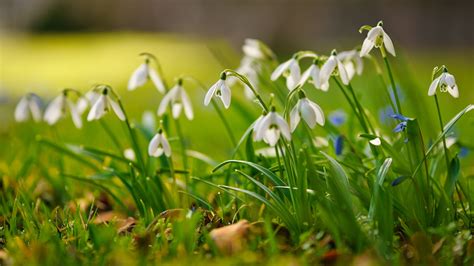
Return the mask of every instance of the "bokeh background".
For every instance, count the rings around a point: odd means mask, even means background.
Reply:
[[[441,98],[445,120],[451,117],[469,103],[474,103],[474,31],[473,26],[474,0],[458,1],[387,1],[349,0],[343,1],[315,0],[136,0],[1,0],[0,5],[0,123],[1,143],[10,142],[18,127],[28,128],[32,126],[13,123],[13,107],[23,93],[34,91],[48,101],[63,88],[72,87],[85,92],[94,83],[108,83],[121,91],[125,103],[136,120],[140,119],[142,110],[156,110],[161,96],[149,86],[134,92],[125,91],[128,78],[142,60],[137,54],[145,51],[153,53],[159,58],[168,81],[182,74],[192,75],[209,85],[215,81],[223,68],[237,68],[241,54],[240,48],[245,38],[257,38],[267,43],[283,61],[295,51],[308,49],[327,54],[333,49],[348,50],[360,45],[365,36],[358,33],[359,26],[366,24],[375,25],[381,18],[395,45],[398,55],[396,59],[391,58],[395,68],[395,77],[403,93],[408,116],[423,118],[421,122],[431,138],[437,134],[434,100],[426,96],[434,65],[446,64],[457,79],[461,97],[455,100],[444,93]],[[212,109],[202,107],[203,91],[195,89],[191,94],[197,115],[194,122],[186,122],[185,126],[192,129],[190,139],[193,149],[208,149],[209,128],[215,135],[224,134],[223,128],[215,123],[216,116]],[[373,74],[373,69],[367,66],[363,78],[355,78],[355,88],[365,106],[376,116],[387,104]],[[327,94],[318,93],[316,101],[328,112],[346,106],[340,93],[333,89]],[[466,146],[474,146],[472,135],[474,131],[472,116],[460,121],[456,134]],[[66,138],[77,140],[85,133],[92,133],[96,129],[86,127],[83,132],[74,130],[69,120],[60,125],[68,129]],[[238,135],[254,117],[244,118],[235,116],[229,111]],[[231,149],[226,137],[212,139],[224,150]],[[241,90],[234,90],[237,100],[243,94]],[[203,120],[209,127],[202,127]]]

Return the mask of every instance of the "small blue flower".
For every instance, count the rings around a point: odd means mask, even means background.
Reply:
[[[468,156],[469,152],[469,148],[462,146],[461,146],[460,150],[458,155],[459,155],[460,158],[463,158]]]
[[[393,130],[394,133],[398,133],[405,130],[407,126],[407,122],[406,121],[402,121],[404,122],[399,123]]]
[[[387,106],[385,107],[380,109],[379,112],[379,118],[382,123],[386,125],[390,125],[390,119],[394,114],[394,112],[391,106]]]
[[[343,137],[341,136],[337,136],[335,140],[334,146],[335,148],[336,155],[341,155],[342,153],[343,147],[344,145],[343,141]]]
[[[410,119],[400,114],[392,114],[391,117],[395,119],[397,119],[401,121],[407,121]]]
[[[342,110],[337,110],[332,112],[327,116],[332,124],[336,126],[340,126],[346,122],[347,118],[347,114]]]

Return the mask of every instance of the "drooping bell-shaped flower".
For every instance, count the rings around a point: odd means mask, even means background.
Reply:
[[[194,116],[190,99],[183,87],[182,84],[183,83],[182,79],[179,79],[176,85],[165,95],[160,104],[157,113],[161,117],[166,111],[167,107],[171,104],[172,114],[173,118],[177,119],[181,113],[183,108],[186,116],[189,120],[192,120]]]
[[[170,157],[171,155],[171,148],[167,139],[162,129],[160,129],[158,133],[153,137],[149,144],[148,148],[148,152],[149,156],[155,157],[159,157],[164,154],[165,156]]]
[[[81,115],[77,109],[76,105],[68,98],[68,90],[64,90],[61,94],[52,100],[47,107],[44,114],[43,120],[47,122],[49,125],[53,125],[57,123],[61,118],[65,116],[68,109],[71,115],[72,120],[77,129],[82,127],[82,122]]]
[[[145,62],[138,67],[133,73],[129,80],[128,85],[128,90],[134,90],[137,88],[142,86],[150,79],[156,88],[160,93],[165,93],[165,87],[163,83],[162,79],[156,70],[150,66],[148,57]]]
[[[212,97],[216,97],[220,99],[223,103],[225,108],[229,108],[231,101],[231,91],[229,87],[226,83],[226,80],[227,76],[225,72],[222,72],[219,80],[214,84],[211,87],[208,91],[205,96],[204,103],[205,106],[209,105],[210,101],[211,101]]]
[[[30,115],[35,122],[40,122],[42,119],[42,102],[39,96],[33,93],[28,93],[21,98],[17,105],[15,109],[14,115],[16,122],[22,122],[26,121],[30,119]]]
[[[325,122],[324,114],[319,105],[309,100],[305,95],[303,91],[300,91],[300,98],[290,113],[290,119],[291,133],[295,130],[301,119],[301,117],[312,130],[317,124],[323,126]]]
[[[92,106],[92,104],[96,102],[96,100],[102,95],[95,90],[90,90],[84,95],[79,98],[76,105],[77,107],[78,112],[82,115],[87,109],[88,107]]]
[[[286,83],[287,87],[290,91],[296,88],[301,78],[301,70],[298,61],[297,56],[293,56],[292,58],[281,64],[277,67],[271,75],[271,80],[275,81],[276,80],[282,75],[286,76]]]
[[[388,34],[384,30],[382,20],[374,27],[364,26],[360,29],[370,29],[362,45],[360,53],[360,57],[367,56],[371,50],[375,47],[376,48],[381,48],[383,45],[387,51],[394,56],[396,55],[393,43]]]
[[[291,134],[290,129],[286,121],[277,113],[273,107],[272,110],[262,118],[254,128],[255,132],[255,141],[259,141],[263,140],[263,141],[271,146],[276,146],[281,134],[287,141],[291,140]]]
[[[320,83],[323,84],[327,83],[332,75],[339,75],[343,83],[343,84],[348,85],[350,81],[346,70],[344,66],[337,56],[337,53],[334,49],[331,53],[331,55],[324,64],[321,69],[320,74]]]
[[[453,96],[454,98],[458,98],[459,96],[458,87],[455,80],[454,76],[449,73],[446,67],[443,67],[443,71],[438,77],[433,80],[429,88],[428,92],[428,96],[433,96],[438,88],[440,92],[447,92]]]
[[[111,108],[120,120],[125,121],[126,117],[122,109],[118,103],[109,95],[109,88],[105,87],[107,88],[103,88],[102,93],[98,98],[93,104],[91,109],[88,114],[87,119],[89,121],[101,119]]]
[[[349,81],[350,79],[351,81],[355,74],[360,75],[362,74],[363,70],[363,61],[359,54],[360,53],[356,50],[352,50],[348,51],[344,51],[337,54],[338,59],[341,61],[344,66],[348,76]]]
[[[300,85],[304,85],[307,82],[311,83],[317,89],[319,89],[323,91],[328,91],[329,87],[329,83],[328,81],[322,84],[321,85],[320,76],[320,68],[318,65],[318,59],[315,59],[315,60],[311,66],[302,74],[301,79],[299,83]]]

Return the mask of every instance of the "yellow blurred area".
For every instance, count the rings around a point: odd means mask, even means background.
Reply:
[[[31,91],[41,94],[54,94],[62,88],[69,87],[84,91],[94,84],[99,83],[107,83],[120,90],[124,89],[128,79],[133,71],[144,60],[138,56],[142,52],[148,52],[156,55],[162,65],[166,78],[170,81],[175,77],[183,74],[192,75],[206,81],[214,80],[223,67],[213,54],[213,50],[227,50],[225,56],[233,56],[232,61],[236,63],[238,59],[237,55],[226,43],[219,41],[204,41],[194,38],[180,37],[173,35],[137,33],[96,33],[92,34],[16,35],[0,36],[0,88],[16,96]]]

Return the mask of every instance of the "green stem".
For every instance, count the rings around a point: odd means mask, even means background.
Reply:
[[[353,111],[356,115],[357,116],[360,123],[365,132],[368,132],[367,127],[365,124],[365,122],[359,113],[358,110],[352,101],[342,85],[334,76],[333,79],[336,83],[340,89],[343,93],[346,99],[349,103]]]
[[[357,98],[354,91],[352,86],[350,82],[347,86],[352,95],[352,96],[357,107],[359,111],[359,113],[366,124],[365,128],[366,127],[367,129],[367,124],[372,134],[375,134],[375,131],[370,122],[363,108]],[[368,132],[367,130],[366,128],[366,132]]]
[[[392,71],[387,57],[385,53],[385,56],[383,56],[383,57],[387,70],[391,84],[392,89],[396,102],[397,110],[398,114],[402,114],[401,104],[400,103],[398,93],[396,89],[396,87]],[[385,48],[380,48],[383,49]],[[382,54],[384,55],[384,53]]]
[[[258,92],[256,90],[250,82],[246,77],[240,74],[233,70],[229,69],[226,69],[222,72],[228,73],[228,75],[233,76],[237,78],[243,83],[249,87],[259,102],[264,111],[268,112],[269,110],[265,103]]]
[[[117,97],[117,101],[120,107],[124,114],[125,118],[125,122],[130,135],[130,140],[131,138],[133,148],[139,165],[140,165],[143,175],[146,175],[146,166],[145,166],[140,147],[139,148],[137,137],[129,121],[128,115],[127,114],[123,106],[121,99]]]
[[[179,118],[175,118],[177,119],[174,119],[176,128],[176,131],[178,135],[180,142],[182,157],[182,161],[184,170],[187,171],[184,175],[185,175],[185,179],[186,189],[188,188],[189,182],[189,177],[188,160],[187,156],[186,151],[187,150],[183,132],[182,133],[181,127],[179,122]]]
[[[448,149],[447,147],[445,135],[443,134],[444,132],[444,127],[440,110],[438,99],[436,93],[434,96],[437,109],[437,112],[441,129],[442,138],[444,150],[445,157],[446,163],[446,170],[449,171],[449,158]]]
[[[106,122],[101,119],[102,120],[99,120],[101,125],[106,132],[109,137],[112,141],[116,147],[118,151],[120,156],[122,156],[123,150],[120,143],[117,138],[113,133],[109,126],[106,123]]]

